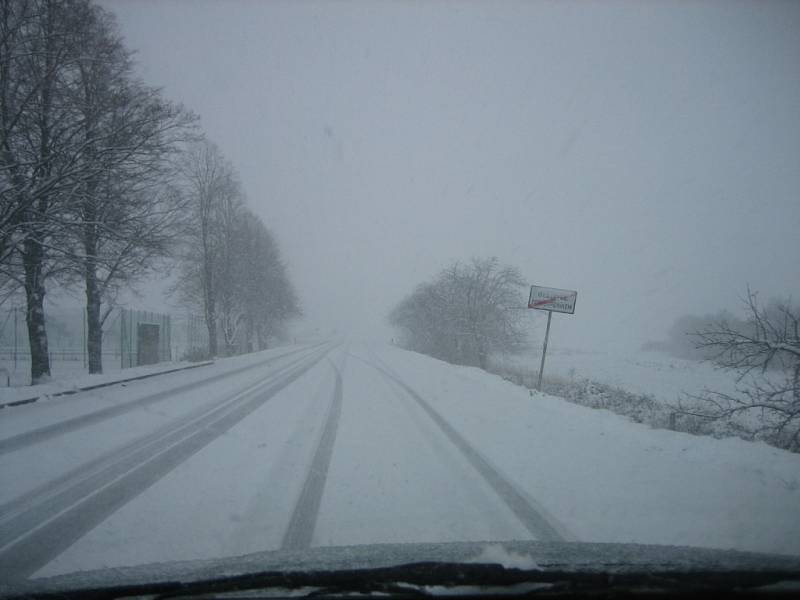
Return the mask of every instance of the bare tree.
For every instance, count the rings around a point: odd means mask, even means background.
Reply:
[[[172,195],[157,190],[164,181],[168,155],[174,154],[177,142],[194,118],[185,111],[162,100],[159,93],[133,79],[130,55],[125,49],[110,14],[86,0],[0,0],[0,251],[0,280],[6,293],[18,286],[25,290],[31,359],[32,384],[49,377],[48,347],[43,305],[48,280],[64,283],[84,282],[86,287],[90,373],[101,371],[102,305],[122,283],[131,281],[147,270],[149,258],[163,253]]]
[[[221,335],[225,354],[230,355],[240,351],[265,348],[270,337],[275,337],[288,320],[300,315],[299,303],[276,242],[259,217],[246,208],[240,188],[231,167],[225,163],[217,172],[221,180],[215,186],[194,184],[193,218],[187,233],[187,250],[181,263],[181,278],[177,287],[183,301],[191,305],[205,305],[208,325],[213,314],[215,336]],[[193,162],[202,157],[206,173],[221,155],[205,155],[206,151],[218,152],[211,146],[195,149]],[[213,188],[213,192],[200,196],[196,190]],[[208,254],[197,252],[198,248],[208,248]]]
[[[800,309],[789,302],[774,301],[765,306],[760,305],[756,294],[748,288],[745,302],[747,313],[746,327],[721,320],[696,333],[697,347],[711,353],[714,362],[737,373],[737,386],[735,394],[708,390],[701,394],[687,397],[681,401],[679,408],[682,413],[709,421],[725,423],[730,430],[750,438],[764,440],[774,445],[796,452],[800,451]]]
[[[184,183],[183,188],[188,200],[188,221],[184,231],[184,250],[181,260],[181,274],[175,287],[184,303],[199,306],[203,312],[208,332],[210,356],[218,354],[218,305],[220,258],[225,251],[222,246],[225,240],[220,224],[223,205],[232,201],[240,195],[233,168],[215,145],[207,140],[193,145],[185,154],[180,167]]]
[[[239,290],[245,339],[249,350],[255,347],[262,349],[266,348],[271,337],[280,337],[283,327],[289,320],[301,315],[299,302],[277,243],[270,232],[259,218],[246,209],[240,216],[240,223],[236,249],[237,261],[237,275],[240,280]]]
[[[70,101],[70,90],[74,83],[81,49],[77,34],[91,12],[89,2],[81,0],[0,0],[0,177],[2,208],[0,212],[0,267],[4,275],[24,288],[27,307],[26,316],[31,354],[31,382],[37,383],[49,377],[50,371],[44,311],[46,281],[60,274],[59,249],[64,245],[59,237],[63,232],[59,218],[68,204],[74,200],[73,192],[78,181],[85,175],[79,163],[85,147],[79,138],[80,118],[75,103]]]
[[[170,189],[169,182],[173,173],[172,162],[186,140],[190,138],[195,117],[182,108],[163,100],[157,90],[150,89],[134,79],[130,54],[125,48],[111,15],[98,7],[92,7],[91,19],[86,21],[80,33],[84,54],[79,58],[74,97],[82,118],[84,151],[81,159],[86,175],[75,191],[78,198],[65,226],[73,233],[77,243],[69,257],[77,274],[85,284],[87,316],[87,344],[89,373],[102,373],[102,326],[114,306],[117,290],[152,271],[157,259],[167,254],[184,204],[182,196]]]
[[[433,282],[422,284],[389,314],[389,323],[400,329],[405,344],[413,349],[453,363],[473,365],[486,369],[492,352],[513,350],[525,339],[518,313],[510,309],[522,306],[524,281],[516,268],[500,264],[496,258],[475,258],[465,264],[456,262],[442,271]]]
[[[214,210],[214,236],[216,240],[216,252],[213,258],[212,270],[215,275],[213,279],[214,295],[217,300],[217,314],[227,356],[237,353],[235,347],[244,323],[244,290],[247,284],[248,273],[243,268],[246,259],[242,254],[242,235],[245,231],[243,225],[245,210],[242,194],[238,181],[231,174],[231,182],[219,196]]]
[[[669,329],[667,339],[662,341],[649,341],[642,345],[642,350],[663,352],[678,358],[693,360],[711,359],[716,351],[712,349],[697,347],[695,333],[723,321],[727,322],[729,326],[738,330],[745,330],[748,324],[727,311],[723,310],[716,313],[699,316],[688,314],[678,317]]]

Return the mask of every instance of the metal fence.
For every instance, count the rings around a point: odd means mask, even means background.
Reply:
[[[104,329],[103,342],[104,348],[108,343],[116,348],[115,354],[119,356],[120,368],[127,368],[172,360],[171,331],[170,315],[152,312],[126,309],[116,310],[115,319]]]
[[[123,308],[118,308],[106,319],[103,329],[102,363],[105,372],[160,362],[198,358],[207,355],[208,337],[204,319],[195,315],[174,315]],[[51,309],[46,314],[49,355],[53,376],[88,371],[87,332],[85,308]],[[0,368],[10,372],[12,382],[18,385],[26,384],[30,369],[30,353],[24,307],[17,306],[0,312]]]
[[[175,360],[193,360],[207,357],[209,340],[206,323],[203,317],[188,313],[183,315],[177,314],[172,316],[172,352]]]
[[[51,362],[65,362],[78,363],[82,368],[87,366],[85,339],[85,313],[80,309],[53,312],[46,314],[49,353]],[[28,369],[30,362],[30,352],[24,307],[14,307],[0,314],[0,362],[9,365],[14,369]]]

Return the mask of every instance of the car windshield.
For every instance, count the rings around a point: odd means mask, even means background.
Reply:
[[[456,559],[428,544],[468,543],[463,558],[530,570],[569,551],[587,551],[585,564],[637,562],[635,544],[651,564],[680,559],[676,548],[759,553],[767,563],[800,555],[800,6],[782,1],[512,1],[0,0],[0,581],[32,585],[63,574],[204,560],[255,568],[254,552],[288,569],[323,551],[338,567]],[[715,566],[735,565],[734,554],[722,553]]]

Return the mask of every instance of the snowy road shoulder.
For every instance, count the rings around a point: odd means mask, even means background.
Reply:
[[[527,390],[476,369],[452,366],[421,355],[389,347],[375,347],[376,352],[403,378],[411,380],[440,413],[490,460],[515,477],[516,481],[569,527],[583,541],[632,542],[696,546],[800,554],[800,455],[737,439],[721,440],[650,428],[604,410],[589,409],[540,393],[531,397]]]
[[[179,393],[212,383],[233,375],[237,375],[299,352],[308,351],[313,347],[300,346],[261,352],[232,359],[222,359],[204,369],[175,372],[158,373],[159,377],[122,382],[111,381],[111,388],[105,385],[68,395],[46,397],[47,401],[13,407],[0,416],[0,453],[10,451],[42,438],[77,429],[121,414],[129,409],[166,399]]]
[[[193,414],[152,435],[142,438],[131,446],[109,454],[107,464],[101,463],[89,474],[79,473],[71,480],[53,490],[45,489],[41,501],[34,504],[28,512],[13,511],[13,518],[0,529],[0,574],[6,577],[26,576],[47,563],[110,515],[154,484],[260,407],[283,388],[302,376],[329,351],[328,346],[310,356],[298,359],[216,406],[212,406],[200,414]]]

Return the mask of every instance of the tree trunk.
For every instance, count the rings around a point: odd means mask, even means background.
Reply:
[[[86,295],[87,301],[86,305],[87,317],[87,345],[89,374],[102,374],[102,325],[100,316],[101,308],[101,300],[97,285],[96,273],[92,270],[92,273],[87,267],[86,280]]]
[[[264,333],[263,329],[260,325],[255,328],[256,339],[257,345],[259,351],[267,349],[268,345],[267,344],[267,337]]]
[[[254,337],[255,335],[253,321],[252,317],[249,314],[244,317],[245,321],[244,335],[246,342],[245,353],[252,353],[254,350]]]
[[[83,230],[83,241],[85,253],[84,264],[84,273],[86,300],[87,330],[87,346],[89,374],[102,374],[102,324],[100,316],[102,298],[98,284],[97,271],[97,239],[96,210],[93,198],[89,197],[84,203],[83,212],[83,218],[86,223]],[[91,185],[89,190],[94,191],[95,186]]]
[[[215,304],[213,294],[208,294],[206,297],[206,317],[205,319],[208,331],[208,349],[210,357],[213,357],[217,355],[218,348],[216,319],[215,310]]]
[[[208,330],[208,350],[210,357],[216,356],[218,351],[217,328],[215,284],[211,254],[209,248],[209,235],[207,231],[208,223],[203,223],[203,256],[202,273],[203,299],[206,325]]]
[[[26,314],[31,360],[31,384],[34,385],[48,380],[51,374],[45,318],[43,305],[45,295],[44,276],[45,250],[43,244],[46,234],[41,225],[41,221],[49,215],[50,200],[45,194],[38,197],[35,203],[35,209],[25,216],[32,221],[23,244],[23,262],[27,308]],[[54,84],[53,67],[55,38],[52,34],[53,22],[49,13],[52,6],[46,5],[48,12],[46,24],[45,47],[45,77],[41,87],[40,98],[41,105],[38,116],[39,142],[39,161],[42,166],[40,177],[44,179],[50,176],[52,166],[50,162],[51,153],[50,116],[52,100],[52,88]]]
[[[488,359],[485,343],[482,337],[475,332],[475,337],[476,349],[478,360],[478,365],[481,369],[486,370],[487,368],[487,357]]]
[[[43,306],[45,294],[45,290],[42,279],[42,266],[43,254],[41,245],[36,239],[28,238],[24,243],[25,250],[23,260],[25,275],[25,288],[27,307],[26,315],[31,361],[31,386],[47,381],[51,375],[44,310]]]

